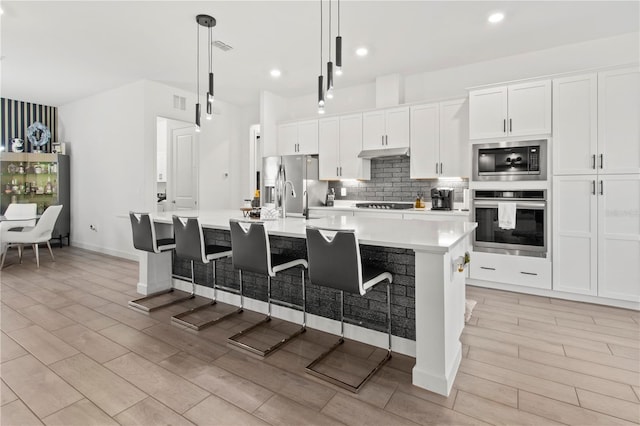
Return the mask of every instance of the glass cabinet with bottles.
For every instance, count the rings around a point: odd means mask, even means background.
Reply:
[[[19,153],[1,152],[0,157],[0,215],[4,213],[10,203],[37,203],[37,211],[40,215],[49,205],[63,205],[63,209],[60,214],[53,232],[53,239],[59,239],[61,245],[65,237],[69,243],[70,223],[70,181],[69,156],[60,154],[36,153]]]

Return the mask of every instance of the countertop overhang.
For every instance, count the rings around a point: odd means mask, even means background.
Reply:
[[[306,225],[339,229],[354,229],[361,244],[388,247],[410,249],[416,251],[438,252],[445,253],[472,232],[478,225],[473,222],[447,221],[421,221],[396,219],[337,216],[306,220],[306,218],[290,217],[283,219],[264,221],[267,231],[273,235],[297,238],[306,238]],[[209,210],[205,211],[191,210],[157,213],[151,214],[155,223],[171,224],[173,215],[177,213],[181,216],[199,217],[203,228],[229,230],[229,219],[254,220],[244,218],[241,211],[229,210]]]

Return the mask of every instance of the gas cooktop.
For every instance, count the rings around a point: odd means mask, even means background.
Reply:
[[[396,210],[409,209],[414,207],[414,203],[390,202],[370,202],[366,203],[357,203],[356,206],[358,208],[363,208],[384,209],[392,209]]]

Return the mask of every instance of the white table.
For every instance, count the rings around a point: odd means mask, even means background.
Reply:
[[[384,247],[411,249],[415,254],[415,288],[416,364],[413,370],[413,385],[444,395],[449,394],[462,357],[462,348],[459,338],[464,326],[465,286],[465,274],[457,271],[458,260],[468,249],[469,234],[477,227],[476,223],[453,221],[420,221],[337,216],[317,219],[289,218],[266,222],[267,231],[273,235],[295,238],[305,238],[305,228],[307,224],[341,229],[354,229],[361,244]],[[167,253],[156,254],[141,252],[139,293],[148,294],[167,289],[171,286],[171,254]],[[204,228],[229,230],[229,218],[244,219],[240,210],[218,210],[214,211],[179,211],[182,216],[198,216]],[[172,212],[152,214],[153,221],[158,224],[158,238],[171,235]]]

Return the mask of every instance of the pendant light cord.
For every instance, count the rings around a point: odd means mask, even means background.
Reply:
[[[200,40],[199,33],[199,29],[200,25],[201,24],[197,23],[197,72],[197,102],[198,104],[200,100],[199,81],[199,62],[200,64],[199,57],[200,50],[199,47],[199,38]]]
[[[338,32],[338,36],[340,36],[340,0],[337,0],[337,5],[338,9],[337,16]]]
[[[331,54],[331,32],[332,26],[331,28],[332,16],[332,0],[329,0],[329,25],[328,23],[329,29],[329,51],[328,60],[330,63],[332,59]]]
[[[322,6],[323,0],[320,0],[320,72],[321,70],[320,75],[324,74],[323,73],[323,8]]]
[[[209,69],[209,73],[211,73],[212,67],[212,63],[211,44],[211,39],[212,31],[211,27],[209,27],[208,36],[208,51]]]

